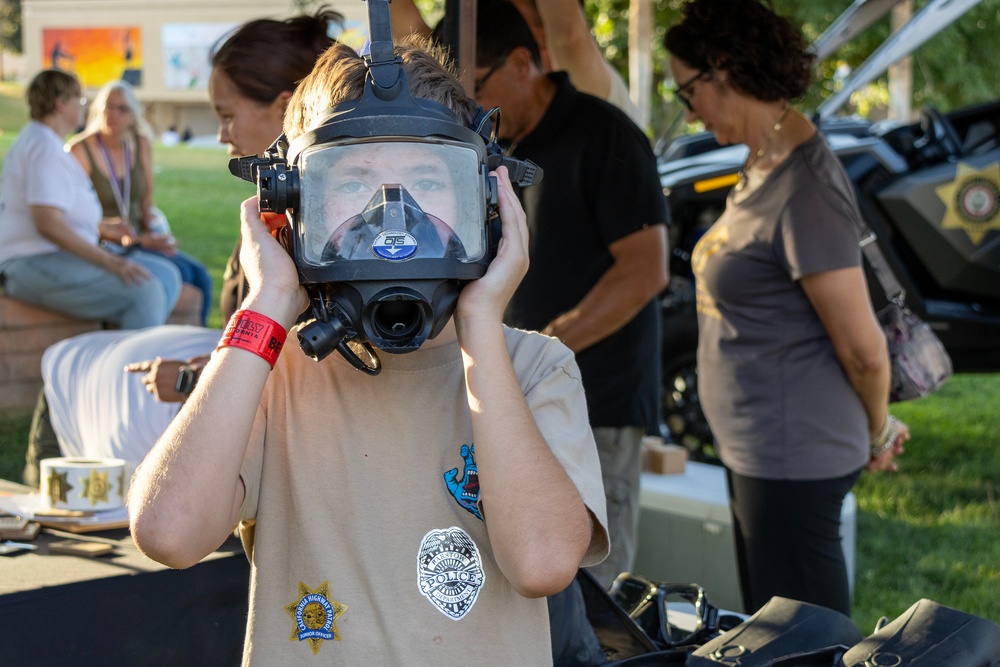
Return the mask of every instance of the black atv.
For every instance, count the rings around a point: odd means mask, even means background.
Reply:
[[[948,2],[931,2],[854,73],[858,76],[821,106],[813,117],[854,183],[861,211],[904,289],[907,306],[927,320],[947,348],[957,372],[1000,372],[1000,101],[943,114],[934,108],[923,108],[918,123],[893,124],[831,118],[834,111],[857,89],[904,55],[899,44],[908,40],[918,45],[943,26],[940,16],[927,15]],[[696,365],[697,327],[690,259],[693,246],[723,210],[728,193],[747,154],[745,145],[719,147],[710,133],[700,133],[674,143],[661,157],[660,172],[671,215],[671,285],[661,297],[664,326],[663,350],[665,430],[697,460],[715,461],[710,429],[704,419],[698,398]],[[886,302],[880,285],[866,266],[873,304],[877,310]]]

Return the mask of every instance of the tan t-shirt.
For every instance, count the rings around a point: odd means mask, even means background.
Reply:
[[[461,355],[457,343],[402,355],[382,354],[383,372],[373,378],[357,371],[336,354],[317,364],[290,345],[279,361],[263,394],[241,474],[248,489],[242,518],[253,522],[251,557],[251,599],[244,664],[274,666],[333,664],[356,665],[543,665],[551,662],[546,601],[517,595],[494,562],[486,523],[479,517],[478,480]],[[599,562],[607,553],[606,517],[598,457],[590,429],[579,373],[571,352],[555,339],[507,329],[508,347],[528,403],[542,432],[596,519],[594,536],[584,565]]]

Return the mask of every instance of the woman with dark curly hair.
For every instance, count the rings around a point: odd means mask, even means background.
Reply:
[[[750,614],[776,594],[850,613],[849,581],[839,535],[842,503],[863,470],[896,470],[893,460],[909,437],[908,427],[887,413],[890,371],[886,342],[868,297],[859,249],[860,215],[852,188],[843,168],[813,124],[788,103],[804,94],[809,83],[812,58],[797,27],[756,0],[693,0],[686,5],[683,20],[664,37],[679,100],[687,107],[687,121],[701,121],[722,144],[746,144],[750,150],[722,215],[698,243],[693,254],[699,325],[699,394],[727,474],[744,608]]]

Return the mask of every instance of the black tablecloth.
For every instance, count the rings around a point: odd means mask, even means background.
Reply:
[[[240,664],[247,613],[249,566],[238,540],[232,538],[206,559],[186,570],[170,570],[148,559],[136,550],[126,529],[74,535],[44,531],[32,542],[38,549],[0,557],[0,664],[6,667],[85,666],[223,666]],[[91,558],[49,553],[48,544],[63,539],[89,540],[114,544],[113,554]]]

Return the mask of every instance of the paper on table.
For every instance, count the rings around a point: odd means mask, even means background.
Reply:
[[[32,493],[30,494],[16,494],[5,496],[0,496],[0,510],[7,513],[41,520],[45,523],[62,523],[78,525],[99,524],[124,521],[128,519],[127,508],[123,507],[111,510],[90,512],[67,512],[65,516],[52,515],[49,508],[44,507],[40,494]]]

